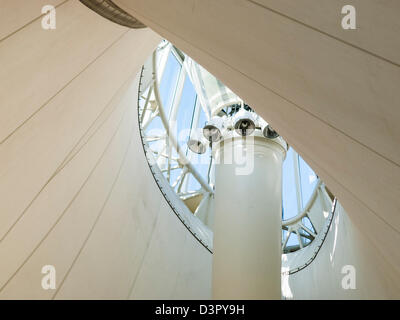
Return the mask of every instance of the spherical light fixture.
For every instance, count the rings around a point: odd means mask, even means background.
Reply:
[[[193,152],[199,154],[203,154],[206,152],[207,146],[207,140],[206,140],[201,132],[201,129],[197,129],[192,132],[188,142],[188,148]]]
[[[206,139],[211,142],[215,142],[220,140],[222,137],[222,131],[224,127],[223,124],[223,118],[216,116],[214,116],[207,122],[203,129],[203,134]]]
[[[206,151],[207,146],[202,141],[198,140],[189,140],[188,142],[188,146],[191,151],[198,154],[204,154]]]
[[[275,139],[275,138],[279,137],[279,135],[268,123],[263,129],[263,133],[264,137],[271,139]]]
[[[245,136],[250,135],[253,133],[255,129],[255,125],[254,114],[242,108],[241,110],[234,115],[233,120],[234,128],[237,133],[242,136]]]

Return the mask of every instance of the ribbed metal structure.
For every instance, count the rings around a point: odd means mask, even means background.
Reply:
[[[141,28],[145,28],[146,26],[135,18],[120,8],[116,5],[110,0],[80,0],[80,2],[100,15],[109,20],[113,22],[127,27],[136,29]]]

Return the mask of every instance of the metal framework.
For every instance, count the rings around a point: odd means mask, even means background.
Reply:
[[[165,68],[166,58],[173,46],[167,45],[158,48],[153,54],[150,60],[145,65],[142,70],[141,81],[139,88],[139,98],[138,105],[140,130],[142,138],[143,145],[150,168],[163,194],[176,214],[189,230],[208,250],[212,251],[212,233],[210,229],[196,217],[196,213],[214,193],[212,185],[202,177],[180,147],[175,136],[172,126],[175,122],[180,100],[186,75],[184,69],[181,70],[175,90],[175,97],[169,115],[166,114],[159,91],[159,81]],[[151,122],[158,118],[161,122],[164,129],[157,134],[148,135],[146,130]],[[202,199],[193,214],[183,202],[195,197],[201,197]],[[187,190],[189,174],[202,186],[197,190]],[[154,142],[157,141],[161,143],[159,150],[154,150],[149,146],[149,142]],[[177,171],[178,175],[175,180],[171,180],[171,171]],[[166,50],[163,55],[158,56],[158,51]],[[159,69],[156,63],[159,62]]]
[[[208,177],[205,179],[191,162],[191,153],[185,154],[177,141],[175,130],[176,121],[184,84],[187,75],[185,70],[182,66],[174,90],[174,96],[169,113],[167,114],[160,95],[160,84],[169,54],[172,53],[179,63],[183,64],[184,55],[167,42],[163,42],[156,50],[143,67],[139,89],[138,111],[140,132],[146,156],[151,170],[161,191],[176,214],[188,229],[208,250],[212,253],[212,231],[196,216],[198,211],[210,201],[212,201],[213,193],[213,180],[210,176],[211,160],[209,164]],[[329,195],[324,184],[318,179],[312,194],[304,208],[295,217],[282,221],[282,231],[286,233],[282,240],[282,252],[288,254],[309,246],[309,259],[302,265],[285,272],[289,274],[300,270],[312,262],[324,241],[334,214],[335,202]],[[296,195],[299,208],[303,208],[299,172],[298,155],[294,152],[295,179]],[[162,130],[155,134],[149,134],[147,127],[157,119],[161,120]],[[197,100],[193,115],[191,130],[196,130],[199,116],[201,109]],[[194,211],[190,211],[184,202],[196,197],[202,197]],[[188,190],[188,177],[190,176],[197,180],[200,186],[199,190]],[[297,236],[298,245],[289,246],[287,242],[292,234]],[[159,142],[159,147],[155,150],[149,145],[153,142]],[[175,179],[171,179],[173,170],[177,172]],[[305,220],[309,221],[308,227]]]
[[[300,265],[294,266],[292,265],[290,269],[282,272],[282,275],[290,275],[298,272],[302,270],[311,264],[314,260],[318,254],[323,244],[330,229],[331,224],[336,210],[337,200],[338,199],[334,199],[329,215],[326,222],[323,227],[320,233],[315,237],[313,242],[309,246],[306,253],[306,257]]]
[[[319,179],[315,188],[308,202],[302,211],[294,217],[286,220],[282,221],[282,229],[287,231],[282,244],[282,252],[286,253],[295,251],[303,248],[311,243],[323,229],[317,230],[318,229],[313,222],[314,216],[315,215],[322,212],[327,212],[330,214],[325,218],[329,221],[333,213],[332,207],[333,201],[329,196],[323,183]],[[296,234],[299,245],[291,247],[287,246],[288,240],[291,234]],[[312,228],[306,227],[304,220],[309,219]],[[317,201],[319,205],[317,208]]]

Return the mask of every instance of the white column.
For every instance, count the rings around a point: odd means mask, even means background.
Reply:
[[[286,154],[286,143],[280,138],[272,140],[265,138],[259,134],[255,136],[246,138],[240,137],[226,138],[213,147],[216,164],[216,174],[213,273],[213,299],[281,299],[281,249],[282,163]],[[246,162],[240,164],[234,156],[244,154]]]

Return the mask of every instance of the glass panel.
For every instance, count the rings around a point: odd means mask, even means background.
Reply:
[[[153,152],[157,152],[157,153],[161,152],[165,145],[165,140],[157,140],[159,141],[154,141],[148,142],[148,144],[150,148]]]
[[[178,170],[179,169],[175,170],[171,170],[170,173],[170,185],[172,186],[175,182],[176,180],[182,172],[182,170]],[[163,173],[165,178],[168,179],[168,174],[169,173],[165,172]],[[177,191],[179,183],[175,187],[175,191]],[[172,167],[176,165],[175,163],[171,163],[171,167]]]
[[[204,180],[207,182],[208,180],[208,174],[209,164],[211,159],[210,157],[211,153],[211,149],[207,148],[206,152],[203,154],[197,154],[190,151],[191,155],[191,162],[193,166]],[[191,175],[188,182],[188,190],[191,191],[200,189],[200,185],[195,178]]]
[[[293,149],[289,148],[286,158],[283,164],[282,183],[283,216],[283,219],[286,220],[292,217],[296,216],[299,210],[297,203],[296,187],[295,180],[295,176],[293,158]]]
[[[207,121],[207,117],[205,112],[202,110],[201,109],[198,122],[198,126],[196,127],[201,128],[203,128],[205,125]]]
[[[187,191],[195,191],[200,189],[201,187],[200,183],[196,180],[192,174],[189,174],[188,179]]]
[[[194,85],[199,96],[199,100],[209,115],[217,113],[217,110],[219,110],[226,104],[230,104],[239,103],[240,99],[227,87],[219,80],[205,69],[190,58],[186,57],[184,64],[191,79]]]
[[[299,156],[299,166],[300,176],[301,194],[302,196],[303,206],[307,206],[306,205],[309,200],[316,185],[317,181],[317,177],[313,170],[309,167],[307,163]]]
[[[196,93],[190,79],[186,77],[181,98],[178,111],[177,118],[177,135],[176,133],[178,143],[184,153],[186,154],[187,147],[187,143],[189,138],[190,130],[191,129],[194,110],[196,103]]]
[[[309,218],[307,216],[302,219],[303,225],[309,229],[309,230],[314,232],[315,234],[315,231]]]
[[[169,55],[163,75],[159,86],[160,96],[164,109],[166,116],[169,117],[169,114],[176,90],[177,82],[181,68],[180,64],[172,52]]]
[[[292,232],[290,235],[290,236],[286,245],[287,247],[292,246],[299,245],[298,238],[296,233]]]
[[[146,135],[148,136],[152,136],[165,134],[165,129],[162,122],[161,118],[157,116],[149,123],[146,129]]]

